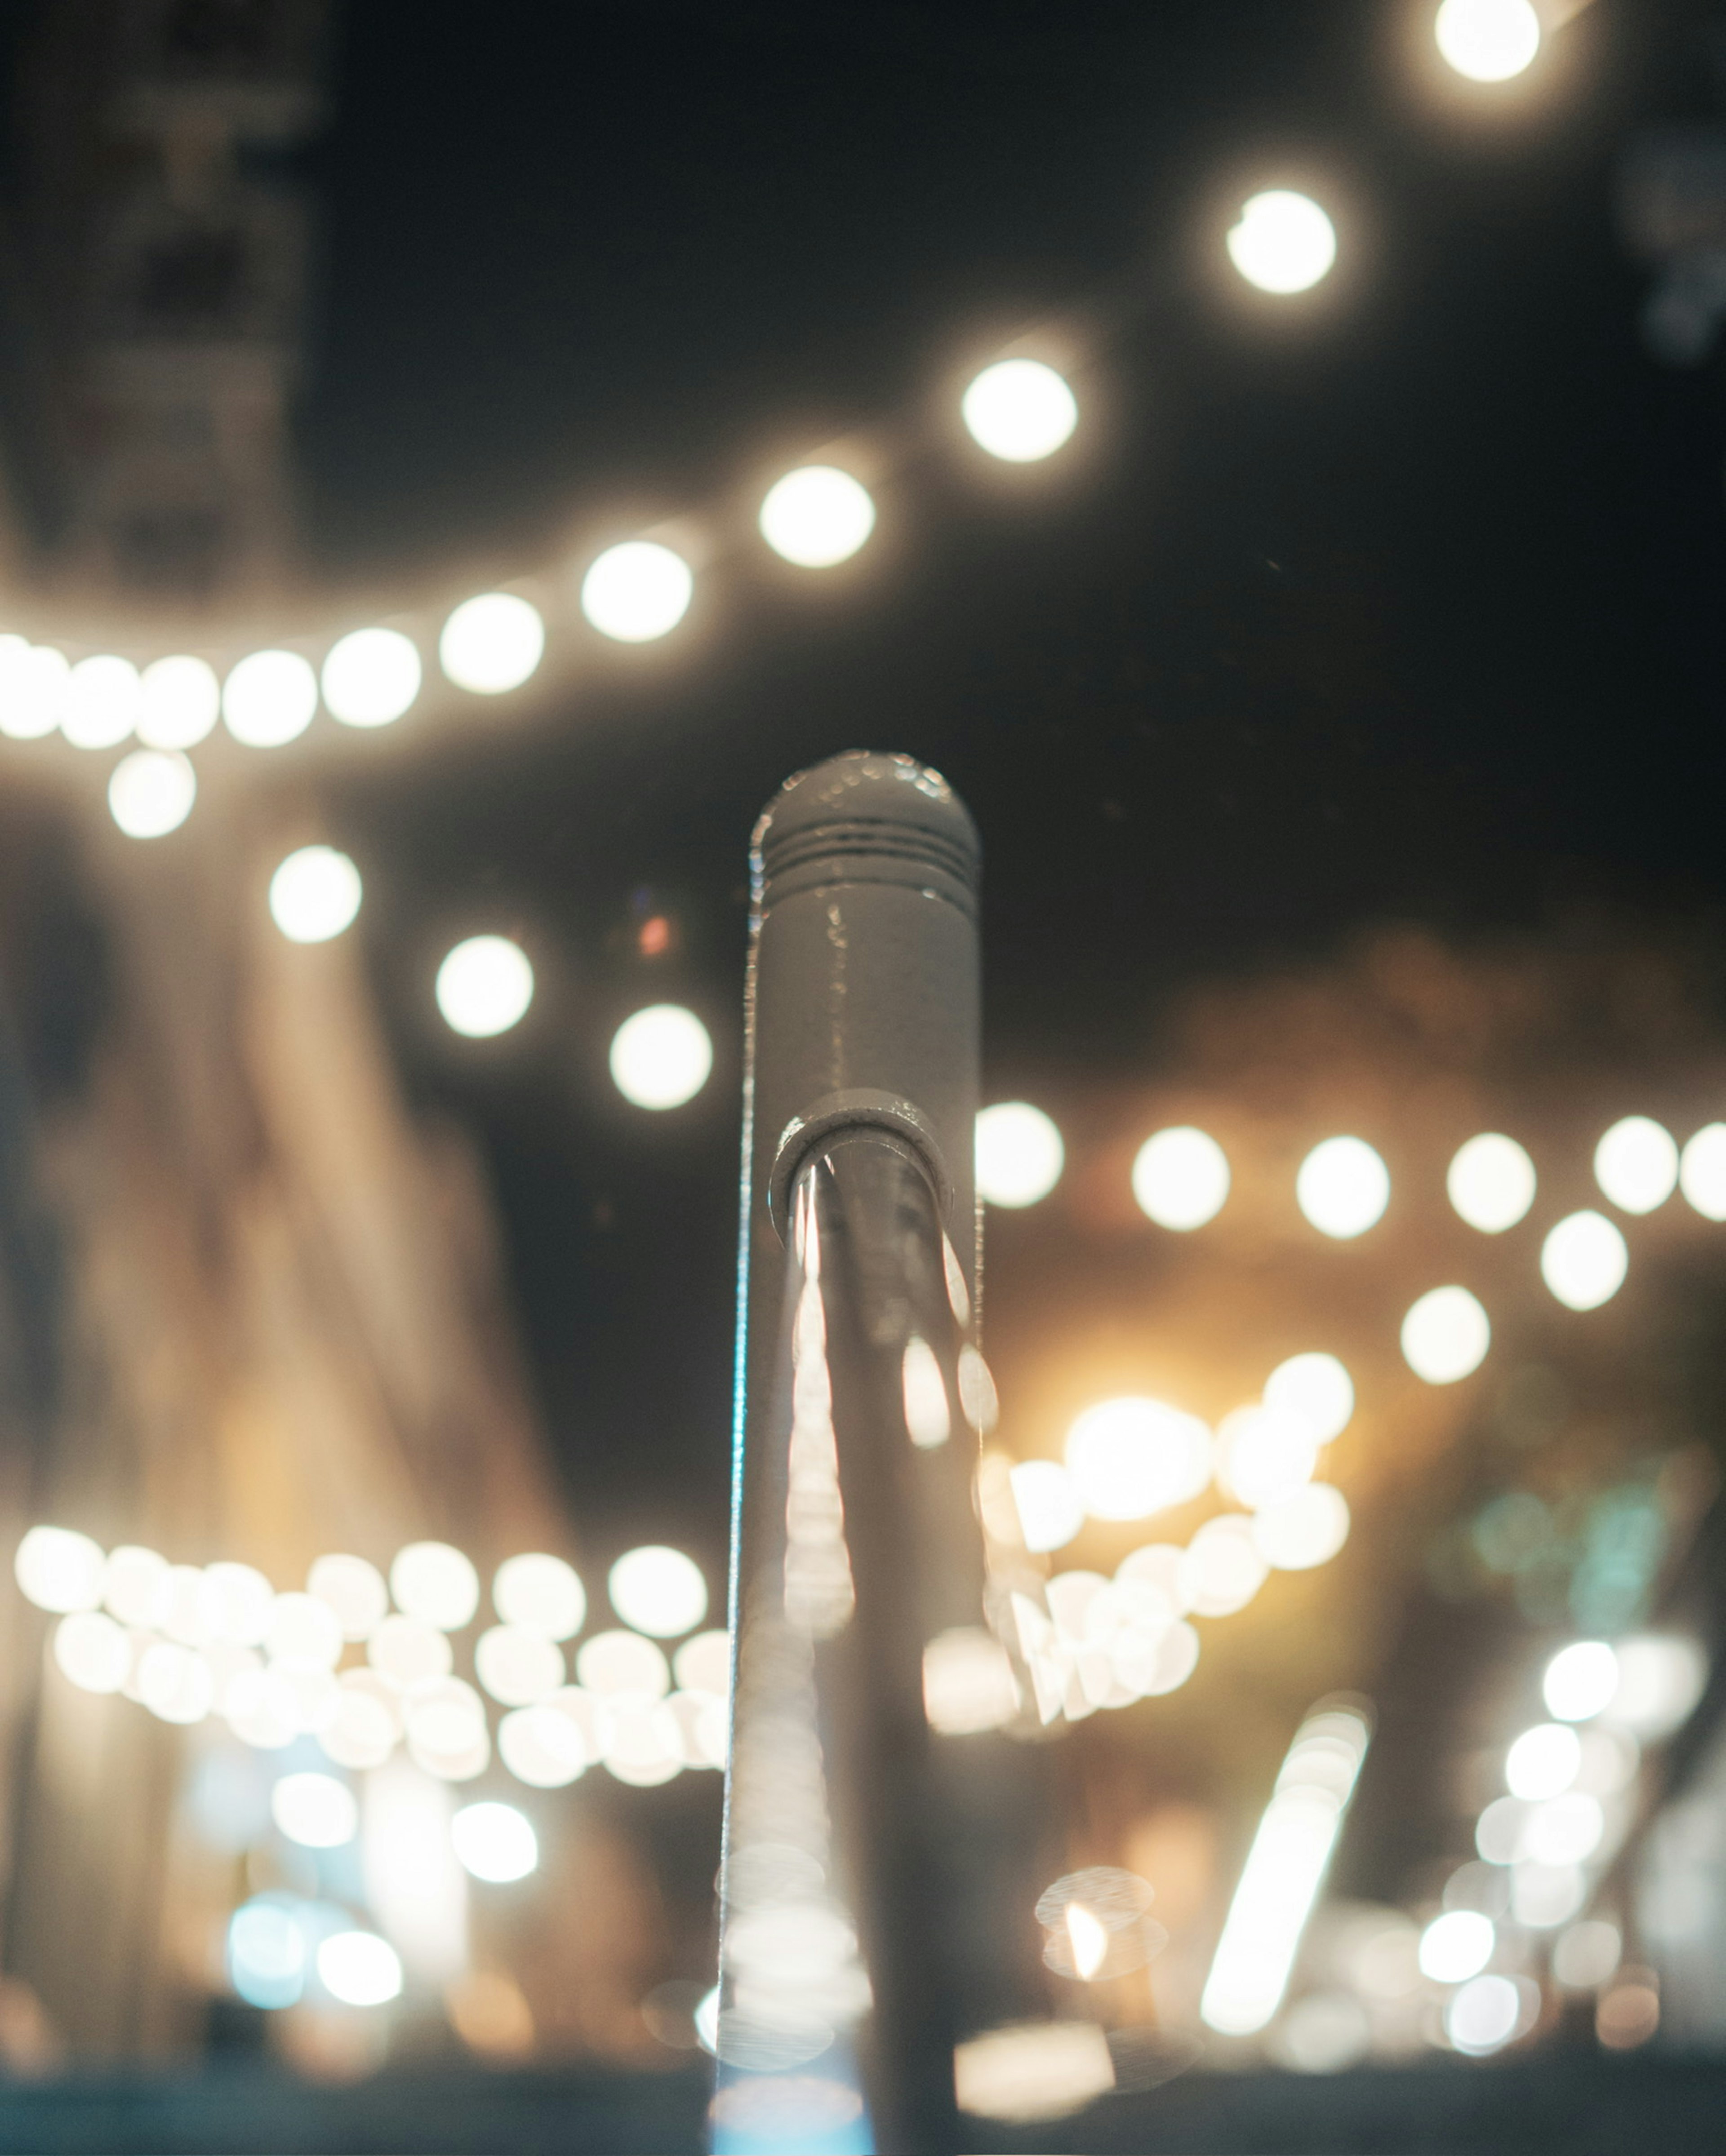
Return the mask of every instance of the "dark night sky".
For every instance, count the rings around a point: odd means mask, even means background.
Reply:
[[[857,573],[803,583],[742,544],[715,565],[680,650],[593,654],[583,684],[516,730],[451,729],[416,762],[342,780],[331,814],[367,863],[369,947],[415,1089],[473,1122],[493,1165],[542,1398],[597,1558],[648,1532],[718,1552],[725,1475],[744,849],[754,811],[785,772],[847,745],[906,747],[938,764],[970,800],[987,840],[990,1090],[1056,1099],[1084,1073],[1152,1071],[1170,994],[1196,980],[1332,948],[1363,922],[1411,917],[1457,933],[1534,924],[1584,901],[1690,914],[1718,903],[1725,544],[1718,368],[1667,372],[1641,352],[1635,316],[1646,276],[1614,236],[1615,161],[1636,127],[1712,110],[1700,6],[1604,0],[1563,35],[1543,92],[1486,125],[1468,98],[1425,95],[1393,5],[1213,0],[1211,5],[543,6],[419,0],[413,9],[349,7],[335,64],[335,121],[312,160],[323,197],[324,284],[301,435],[312,532],[332,567],[544,549],[694,505],[743,527],[756,476],[846,429],[910,424],[926,444],[881,486],[882,541]],[[1076,379],[1088,423],[1066,468],[1006,485],[919,417],[967,358],[1040,320],[1094,319],[1100,295],[1113,326]],[[547,979],[531,1026],[485,1053],[457,1055],[423,1019],[428,935],[516,921]],[[1221,232],[1244,192],[1287,177],[1336,206],[1343,266],[1309,305],[1253,301],[1218,264]],[[616,1019],[664,995],[701,1009],[721,1043],[716,1082],[691,1109],[650,1120],[616,1101],[603,1060]],[[629,955],[639,893],[676,915],[682,951],[651,968]]]

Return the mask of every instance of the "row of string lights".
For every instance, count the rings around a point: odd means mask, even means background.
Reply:
[[[1626,1931],[1611,1898],[1615,1862],[1644,1807],[1643,1755],[1681,1729],[1701,1697],[1709,1666],[1696,1640],[1675,1634],[1641,1634],[1618,1640],[1574,1639],[1549,1655],[1538,1680],[1544,1718],[1521,1729],[1492,1762],[1492,1789],[1473,1824],[1474,1851],[1414,1909],[1344,1902],[1332,1912],[1325,1938],[1302,1944],[1354,1774],[1344,1760],[1322,1801],[1291,1804],[1286,1768],[1240,1881],[1201,2004],[1204,2020],[1225,2036],[1266,2036],[1276,2056],[1303,2071],[1336,2071],[1373,2052],[1399,2056],[1421,2044],[1481,2057],[1500,2051],[1536,2030],[1566,1999],[1593,1996],[1595,2035],[1605,2048],[1624,2051],[1649,2041],[1660,2025],[1659,1983],[1652,1971],[1625,1958]]]
[[[696,562],[664,537],[643,534],[607,547],[571,578],[564,568],[462,599],[431,633],[380,623],[222,656],[186,651],[131,655],[97,646],[78,655],[18,633],[0,635],[0,734],[18,742],[57,739],[80,751],[107,753],[136,742],[108,772],[108,803],[118,828],[134,839],[164,838],[191,815],[198,785],[190,754],[220,725],[248,749],[277,750],[302,738],[321,711],[342,727],[371,732],[401,721],[423,697],[431,651],[442,679],[457,693],[489,700],[520,689],[537,675],[561,623],[526,594],[573,589],[582,619],[599,636],[625,645],[654,643],[679,629],[696,597]],[[1051,458],[1071,440],[1081,417],[1071,382],[1047,361],[1017,352],[984,366],[958,398],[959,418],[972,444],[993,459],[1025,466]],[[859,474],[837,463],[809,463],[787,472],[768,488],[756,518],[759,536],[778,557],[804,571],[830,569],[859,554],[876,530],[876,504]],[[1328,212],[1308,194],[1271,187],[1248,198],[1224,240],[1228,260],[1249,285],[1282,300],[1321,284],[1338,260],[1338,234]],[[1542,46],[1542,23],[1530,0],[1443,0],[1433,23],[1439,53],[1457,73],[1478,84],[1503,84],[1532,66]]]

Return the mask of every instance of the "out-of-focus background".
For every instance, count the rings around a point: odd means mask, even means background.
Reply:
[[[346,6],[331,0],[26,0],[0,26],[0,1507],[14,1578],[0,1594],[0,2148],[696,2148],[707,2094],[720,1813],[742,978],[752,822],[785,774],[850,746],[932,762],[971,805],[986,844],[986,1344],[1000,1400],[979,1486],[1047,1568],[1058,1707],[1040,1728],[1061,1876],[1115,1873],[1107,1949],[1050,1903],[1049,2013],[1102,2038],[979,2099],[980,2147],[1585,2148],[1703,2134],[1726,2085],[1726,902],[1720,850],[1726,635],[1726,13],[1687,0],[1213,0],[1213,4]]]

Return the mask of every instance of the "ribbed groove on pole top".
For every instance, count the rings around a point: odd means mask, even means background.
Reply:
[[[883,881],[912,883],[932,880],[946,896],[973,907],[980,877],[981,842],[968,812],[941,774],[904,755],[852,750],[790,778],[763,813],[753,834],[753,865],[758,901],[768,904],[790,889],[829,882]]]

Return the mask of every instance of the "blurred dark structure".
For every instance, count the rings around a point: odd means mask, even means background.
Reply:
[[[4,299],[8,445],[39,546],[58,586],[113,605],[254,600],[280,582],[295,553],[288,410],[299,377],[312,234],[312,211],[290,157],[320,123],[329,0],[47,0],[22,58],[19,177]]]

